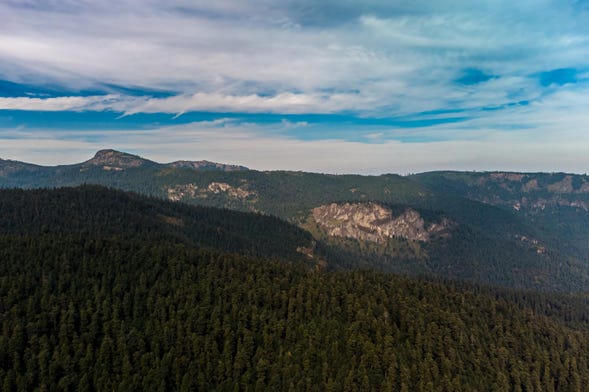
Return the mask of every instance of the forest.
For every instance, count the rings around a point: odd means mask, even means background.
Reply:
[[[582,294],[541,294],[446,281],[413,278],[367,270],[321,270],[301,259],[279,256],[260,241],[252,223],[267,218],[240,212],[241,224],[228,219],[229,229],[215,215],[229,214],[226,210],[205,209],[210,218],[194,219],[201,211],[193,207],[158,206],[157,200],[97,187],[67,189],[0,192],[3,219],[0,229],[0,384],[5,391],[57,390],[64,391],[225,390],[436,391],[581,391],[589,382],[589,300]],[[245,246],[228,251],[221,239],[197,241],[167,222],[159,226],[152,218],[170,212],[193,228],[216,221],[220,230],[212,231],[219,238],[242,227],[252,227],[251,238],[242,231]],[[264,231],[279,232],[285,249],[301,235],[281,228],[278,220],[269,219]],[[70,207],[56,219],[57,203]],[[83,201],[92,202],[93,211],[84,215]],[[124,224],[109,222],[124,211]],[[49,219],[71,225],[47,225]]]
[[[589,205],[589,177],[582,175],[559,173],[454,172],[434,172],[403,176],[392,174],[373,176],[323,174],[287,171],[213,170],[186,162],[180,165],[158,163],[135,155],[113,150],[101,150],[92,159],[77,164],[54,166],[41,166],[14,161],[0,160],[0,189],[16,188],[44,188],[97,184],[159,198],[153,199],[148,209],[174,212],[162,212],[159,220],[152,217],[153,231],[173,232],[198,246],[219,245],[216,240],[224,242],[222,249],[265,257],[272,246],[274,256],[296,259],[296,248],[314,249],[315,263],[327,262],[331,268],[364,268],[416,276],[424,275],[512,288],[542,291],[581,292],[589,290]],[[428,224],[445,218],[457,224],[448,238],[427,243],[391,240],[387,245],[379,248],[370,243],[325,236],[313,228],[316,222],[309,222],[312,209],[332,203],[359,203],[374,202],[398,212],[408,208],[418,211]],[[245,218],[227,211],[209,214],[202,207],[226,208],[233,211],[252,212],[258,215],[257,224],[212,236],[219,224],[211,221],[209,226],[189,224],[163,227],[160,220],[188,213],[179,206],[173,206],[162,199],[178,201],[199,207],[200,216],[217,216],[220,222],[241,224]],[[298,236],[297,245],[284,248],[281,244],[293,244],[292,240],[274,238],[272,230],[262,231],[261,227],[279,227]],[[250,254],[258,246],[245,246],[254,228],[257,241],[266,243],[266,253]],[[79,213],[85,215],[94,207],[79,204]],[[125,221],[132,222],[137,218],[144,224],[141,210]],[[308,232],[286,225],[285,221],[299,226]],[[283,220],[270,222],[272,216]]]

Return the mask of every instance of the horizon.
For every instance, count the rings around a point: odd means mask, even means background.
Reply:
[[[46,3],[40,0],[8,1],[0,4],[0,14],[9,16],[0,28],[0,154],[2,158],[44,165],[75,164],[105,146],[165,162],[181,159],[230,163],[258,170],[286,170],[343,174],[416,173],[439,170],[586,173],[589,161],[589,3],[582,1],[511,2],[491,0],[478,4],[462,0],[441,3],[370,0],[365,2],[290,0],[276,4],[268,0],[203,2],[175,0],[162,4],[133,0],[118,1]]]
[[[386,175],[398,175],[403,177],[407,177],[413,175],[436,172],[478,173],[502,173],[525,174],[568,174],[584,176],[589,175],[585,172],[541,171],[519,171],[497,170],[463,170],[443,169],[431,170],[427,171],[402,173],[388,172],[370,174],[349,172],[341,172],[335,173],[288,169],[261,169],[248,167],[232,162],[225,162],[213,161],[206,159],[186,159],[180,158],[171,160],[161,161],[138,153],[134,153],[110,148],[101,148],[81,161],[53,164],[41,164],[33,162],[7,158],[0,156],[0,161],[9,161],[34,165],[47,168],[52,168],[60,166],[76,165],[84,163],[91,160],[102,152],[114,152],[129,155],[161,165],[167,165],[178,162],[206,162],[231,166],[236,166],[244,168],[243,170],[261,171],[270,172],[277,171],[309,173],[327,175],[357,175],[361,176],[374,177]]]

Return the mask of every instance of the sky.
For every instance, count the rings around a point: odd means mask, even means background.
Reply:
[[[589,166],[589,0],[443,0],[360,0],[224,0],[210,1],[98,0],[0,0],[0,158],[50,165],[73,163],[88,159],[99,149],[114,148],[161,162],[204,159],[264,170],[298,170],[333,173],[412,173],[439,169],[466,170],[559,171],[586,173]]]

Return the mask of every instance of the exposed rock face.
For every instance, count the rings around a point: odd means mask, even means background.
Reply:
[[[169,200],[175,201],[179,201],[185,198],[195,198],[197,194],[198,187],[194,184],[187,184],[183,185],[178,185],[167,189],[167,195]]]
[[[522,192],[529,192],[534,191],[539,189],[538,181],[537,179],[533,179],[531,180],[530,180],[522,186]]]
[[[569,174],[564,179],[558,182],[552,184],[548,186],[547,187],[548,190],[555,193],[572,193],[574,189],[573,187],[572,178]]]
[[[503,180],[519,182],[524,178],[524,174],[518,173],[510,173],[500,172],[498,173],[492,173],[491,172],[490,177],[495,180]]]
[[[516,234],[515,237],[518,240],[523,244],[528,246],[534,250],[535,250],[537,254],[542,254],[546,253],[546,247],[536,239],[525,236],[524,235]]]
[[[103,170],[108,171],[123,171],[124,169],[122,167],[114,166],[103,166]]]
[[[446,219],[438,223],[427,224],[418,212],[408,207],[401,215],[395,217],[390,209],[373,202],[367,203],[346,203],[342,204],[334,203],[314,208],[312,214],[315,221],[331,236],[343,237],[382,243],[394,237],[420,241],[428,241],[435,236],[449,236],[449,231],[455,224]]]
[[[211,194],[219,194],[224,193],[231,198],[236,199],[245,199],[257,196],[257,192],[247,190],[247,184],[237,187],[232,186],[226,183],[216,182],[212,182],[205,188],[200,188],[195,184],[192,183],[173,186],[166,189],[168,199],[174,201],[179,201],[185,199],[206,198]]]
[[[200,161],[177,161],[167,164],[167,166],[178,168],[185,168],[197,170],[206,170],[229,171],[233,171],[250,170],[246,167],[237,165],[224,164],[202,160]]]
[[[539,198],[535,200],[531,200],[525,197],[520,200],[514,202],[513,207],[516,211],[520,211],[523,208],[534,211],[535,210],[540,210],[542,211],[546,209],[546,207],[552,206],[565,207],[572,207],[586,211],[589,211],[589,203],[582,200],[569,200],[562,198],[555,197],[550,199]],[[504,202],[497,202],[496,204],[507,204]]]
[[[557,181],[552,178],[554,174],[544,173],[514,173],[498,172],[496,173],[490,173],[477,179],[476,185],[483,186],[495,184],[512,193],[532,193],[538,191],[546,191],[557,194],[580,194],[589,193],[589,179],[585,176],[580,176],[566,175],[561,179]]]
[[[589,180],[587,176],[557,173],[553,174],[547,173],[500,173],[491,173],[479,177],[467,193],[468,197],[490,204],[497,205],[511,206],[514,210],[524,212],[529,211],[533,213],[543,211],[548,207],[571,207],[589,212]]]
[[[138,156],[110,149],[98,151],[93,158],[83,163],[86,165],[102,166],[104,170],[109,170],[120,171],[126,168],[132,168],[141,166],[147,163],[154,163]]]
[[[254,193],[247,190],[243,187],[234,187],[226,183],[213,182],[209,184],[207,189],[211,192],[215,194],[226,192],[230,197],[234,198],[238,198],[242,199],[254,195]]]
[[[162,215],[158,215],[158,218],[162,221],[168,224],[175,226],[181,227],[185,226],[185,225],[184,221],[180,218],[170,216]]]

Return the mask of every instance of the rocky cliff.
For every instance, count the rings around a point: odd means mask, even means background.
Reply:
[[[111,171],[111,170],[118,171],[124,170],[126,168],[132,168],[142,166],[149,163],[154,164],[156,163],[138,156],[110,149],[98,151],[93,158],[83,163],[84,166],[94,165],[92,166],[102,166],[104,170]]]
[[[426,223],[422,216],[415,210],[407,207],[400,215],[395,216],[389,208],[373,202],[365,203],[333,203],[312,209],[312,215],[317,224],[331,236],[351,238],[381,243],[391,238],[400,238],[419,241],[428,241],[435,236],[448,236],[451,229],[455,224],[447,219],[443,219],[437,223]]]
[[[175,168],[184,168],[196,170],[202,170],[225,171],[237,171],[250,170],[246,167],[237,165],[225,164],[203,160],[199,161],[178,161],[172,162],[166,165]]]
[[[425,185],[432,190],[446,193],[451,192],[472,199],[489,204],[513,208],[515,210],[535,214],[547,209],[551,210],[563,207],[570,207],[580,211],[589,212],[589,176],[585,175],[558,173],[521,173],[499,172],[486,173],[450,172],[431,172],[410,176],[412,178]]]
[[[245,183],[238,187],[234,187],[226,183],[218,182],[211,182],[208,186],[200,188],[195,184],[182,184],[166,188],[167,195],[168,199],[174,201],[189,200],[197,198],[203,199],[212,195],[223,194],[232,199],[252,199],[257,196],[257,192],[248,190],[248,184]]]

